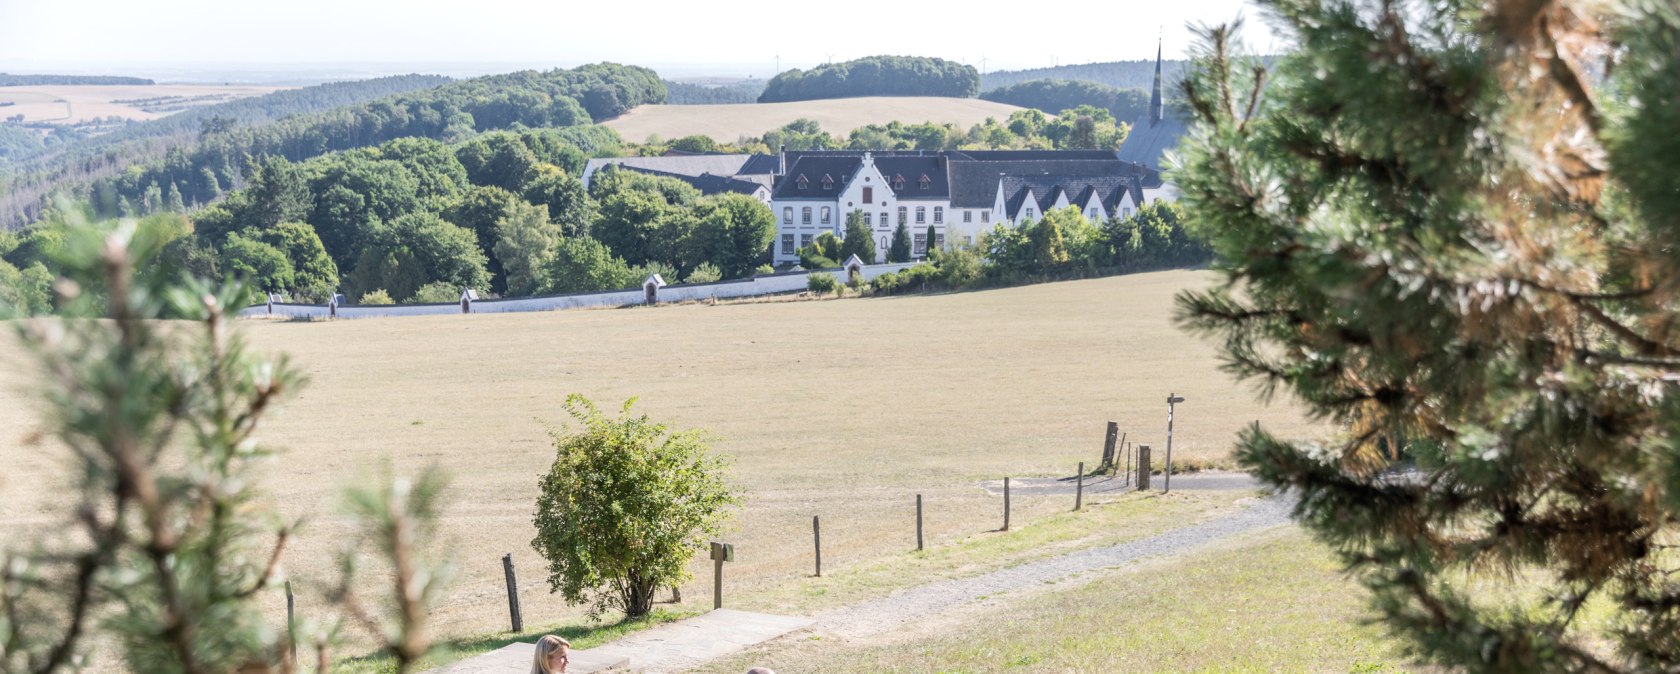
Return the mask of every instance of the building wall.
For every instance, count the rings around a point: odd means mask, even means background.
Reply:
[[[713,298],[724,299],[805,291],[811,274],[828,274],[843,283],[848,279],[841,269],[786,273],[706,284],[667,286],[658,290],[660,302],[700,301]],[[542,297],[476,301],[471,304],[471,313],[509,313],[604,307],[618,307],[646,303],[643,289],[636,289]],[[434,315],[462,314],[459,302],[447,304],[357,306],[338,306],[336,317],[342,319]],[[268,304],[257,305],[241,310],[240,316],[250,318],[270,316],[286,318],[328,318],[331,313],[328,306],[275,303],[270,314]],[[882,275],[912,267],[914,263],[865,265],[860,272],[866,282]]]

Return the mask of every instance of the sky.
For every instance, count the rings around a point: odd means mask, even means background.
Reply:
[[[1246,0],[1063,0],[1054,4],[1029,3],[1012,13],[1001,2],[903,2],[879,3],[695,1],[327,0],[0,0],[0,72],[174,72],[211,66],[234,69],[338,68],[385,72],[437,72],[573,66],[587,62],[612,61],[653,67],[667,76],[771,76],[779,63],[785,69],[878,54],[937,56],[992,70],[1153,58],[1158,35],[1168,58],[1181,57],[1190,39],[1186,23],[1219,23],[1246,14],[1248,42],[1262,51],[1275,42]]]

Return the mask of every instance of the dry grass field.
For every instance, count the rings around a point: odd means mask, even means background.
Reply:
[[[136,120],[156,119],[174,113],[181,105],[213,103],[265,94],[290,87],[240,85],[42,85],[32,86],[0,87],[0,102],[13,102],[11,106],[0,106],[0,118],[21,114],[27,123],[44,122],[58,124],[70,124],[112,116]]]
[[[1282,402],[1262,406],[1251,390],[1218,373],[1214,347],[1176,331],[1169,318],[1175,292],[1213,280],[1206,272],[1175,271],[987,291],[925,296],[316,322],[248,322],[245,331],[260,349],[286,352],[310,375],[310,385],[267,425],[263,441],[284,451],[264,472],[265,485],[282,514],[311,519],[287,556],[287,568],[306,590],[328,578],[346,526],[335,514],[342,485],[388,460],[399,473],[438,463],[455,476],[442,533],[462,572],[436,616],[444,635],[501,630],[506,620],[499,556],[511,552],[520,570],[528,623],[543,624],[582,614],[547,594],[539,559],[529,546],[537,480],[553,457],[547,428],[567,420],[561,404],[567,393],[582,393],[609,410],[635,395],[638,410],[680,427],[707,427],[748,497],[725,539],[735,543],[738,561],[729,566],[730,591],[784,593],[810,570],[810,516],[822,515],[825,571],[884,559],[913,548],[914,493],[926,494],[929,544],[944,545],[998,527],[1000,501],[976,484],[1003,475],[1064,475],[1099,456],[1105,421],[1117,420],[1133,442],[1163,446],[1167,392],[1187,397],[1176,413],[1175,458],[1226,461],[1234,432],[1254,419],[1285,436],[1313,437],[1325,430]],[[63,494],[65,460],[48,448],[25,445],[21,439],[38,425],[38,407],[14,346],[0,350],[0,514],[0,538],[55,521],[54,494]],[[1043,519],[1071,505],[1061,496],[1015,498],[1016,522]],[[690,606],[709,604],[708,577],[686,587]]]
[[[605,122],[627,141],[640,142],[654,134],[666,139],[698,134],[729,143],[743,137],[756,137],[801,118],[814,119],[829,134],[840,135],[867,124],[900,121],[907,123],[938,122],[954,123],[965,129],[990,117],[1002,120],[1021,107],[975,99],[932,97],[865,97],[780,103],[711,105],[650,105],[637,107],[619,118]]]

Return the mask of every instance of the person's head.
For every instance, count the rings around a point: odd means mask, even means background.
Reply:
[[[562,674],[566,671],[569,660],[569,642],[556,635],[544,635],[536,644],[531,674]]]

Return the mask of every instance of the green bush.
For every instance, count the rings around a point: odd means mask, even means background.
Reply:
[[[363,294],[359,300],[358,304],[363,305],[391,305],[396,304],[385,289],[377,289]]]
[[[808,289],[811,293],[819,295],[837,291],[840,286],[837,279],[831,273],[821,272],[813,272],[807,275],[807,285]]]
[[[452,284],[446,281],[437,281],[425,285],[418,289],[415,295],[403,303],[408,304],[439,304],[456,302],[461,296],[461,292]]]
[[[691,284],[712,283],[721,280],[722,276],[721,272],[718,267],[709,263],[702,263],[693,269],[683,281],[683,283]]]
[[[633,619],[651,611],[654,591],[689,579],[688,563],[709,537],[718,532],[729,508],[739,502],[739,495],[726,483],[723,462],[714,456],[698,431],[677,431],[629,412],[635,398],[626,402],[617,416],[604,415],[588,400],[576,394],[568,397],[564,407],[582,428],[554,435],[556,456],[549,472],[541,479],[534,523],[538,533],[531,545],[548,561],[548,584],[571,604],[587,603],[594,618],[609,609],[620,610]]]

